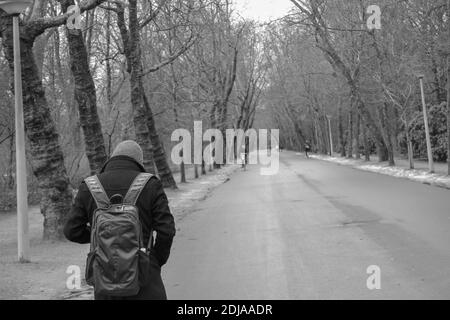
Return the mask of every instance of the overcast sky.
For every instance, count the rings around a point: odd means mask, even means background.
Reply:
[[[264,22],[279,18],[287,14],[290,8],[293,6],[290,0],[234,0],[235,6],[240,15],[245,18],[249,18],[254,19],[261,22]]]

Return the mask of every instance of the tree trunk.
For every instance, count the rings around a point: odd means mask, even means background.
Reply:
[[[237,47],[234,48],[232,63],[228,75],[225,81],[225,86],[223,89],[224,94],[220,100],[220,107],[219,112],[220,126],[222,129],[223,133],[225,133],[226,128],[227,124],[228,106],[228,102],[230,97],[233,90],[236,78],[238,51]],[[226,145],[225,139],[224,140],[224,145]],[[227,136],[224,135],[224,139]]]
[[[69,80],[69,84],[67,84],[64,74],[63,67],[61,61],[60,43],[61,43],[59,32],[54,32],[54,37],[53,42],[54,46],[55,66],[57,73],[60,88],[63,94],[62,99],[66,107],[69,111],[71,116],[75,117],[73,104],[73,98],[74,98],[72,90],[72,84]],[[81,137],[80,130],[78,125],[74,125],[74,139],[77,143],[82,140],[77,138]]]
[[[410,169],[414,169],[413,151],[413,149],[412,140],[409,132],[409,128],[410,127],[406,126],[406,131],[407,147],[408,153],[409,167]]]
[[[342,113],[342,109],[341,102],[339,102],[338,111],[338,127],[339,143],[340,147],[341,157],[346,157],[346,148],[344,135],[343,120]]]
[[[44,64],[46,49],[48,41],[50,38],[53,32],[53,30],[51,30],[37,38],[34,45],[34,54],[36,63],[38,70],[39,75],[42,77],[42,68]]]
[[[369,143],[367,135],[367,128],[363,120],[362,122],[363,140],[364,145],[364,149],[365,161],[370,161],[370,153],[371,155]]]
[[[15,156],[15,134],[11,132],[10,133],[10,137],[9,152],[9,156],[8,175],[7,187],[11,190],[14,188],[15,182],[13,175],[14,170],[15,168],[14,164]]]
[[[137,0],[129,0],[129,33],[126,29],[123,7],[121,7],[118,13],[118,23],[124,45],[130,76],[131,92],[131,98],[134,116],[134,123],[137,141],[141,146],[144,152],[144,166],[148,172],[155,173],[154,163],[156,164],[163,186],[168,187],[176,188],[176,183],[173,177],[165,155],[165,152],[157,132],[151,108],[144,90],[143,81],[143,71],[141,58],[140,37],[139,22],[137,16]]]
[[[385,144],[381,142],[377,141],[376,143],[377,149],[378,161],[381,162],[388,161],[389,159],[388,150]]]
[[[359,160],[360,158],[361,160],[360,149],[360,132],[361,122],[361,118],[359,113],[357,113],[356,116],[355,135],[355,158]]]
[[[435,55],[436,55],[434,45],[432,45],[430,50],[431,50],[430,54],[431,62],[431,70],[433,73],[434,79],[433,83],[435,87],[434,91],[436,95],[436,100],[439,104],[440,103],[446,100],[445,97],[445,89],[441,84],[440,77],[438,69],[438,66]]]
[[[24,111],[24,122],[32,156],[32,164],[33,172],[37,179],[41,197],[40,208],[44,218],[44,239],[62,239],[64,223],[69,212],[72,198],[69,181],[64,164],[64,159],[55,124],[52,118],[38,70],[34,60],[33,49],[34,38],[28,38],[24,32],[21,37],[22,76]],[[2,45],[12,73],[14,72],[13,44],[11,17],[1,16],[0,21],[0,28],[2,32]]]
[[[447,155],[448,171],[448,175],[450,175],[450,52],[448,52],[447,61]],[[450,15],[450,2],[449,4],[448,12]]]
[[[353,111],[351,110],[349,111],[348,120],[348,138],[347,143],[348,147],[347,158],[353,158]]]
[[[328,123],[326,116],[320,116],[319,119],[320,126],[322,127],[322,134],[324,149],[324,154],[330,155],[331,157],[331,148],[329,132]]]
[[[133,119],[135,130],[136,141],[142,148],[144,155],[144,166],[146,170],[151,173],[155,173],[152,146],[147,120],[148,114],[144,104],[144,91],[142,77],[142,73],[140,41],[137,13],[137,0],[129,0],[129,32],[128,39],[124,39],[124,47],[127,47],[125,53],[127,57],[128,67],[130,74],[131,103],[133,110]]]
[[[88,57],[81,30],[75,29],[71,30],[66,27],[66,32],[68,43],[71,69],[74,80],[74,94],[78,107],[80,123],[84,134],[85,149],[92,174],[98,173],[106,161],[107,157],[105,145],[102,130],[102,126],[98,115],[97,106],[96,88],[91,74],[88,61]],[[74,4],[74,0],[60,0],[62,10],[66,13],[69,6]]]
[[[180,182],[182,183],[186,183],[186,177],[185,168],[185,164],[183,160],[180,165],[180,171],[181,177]],[[183,151],[184,150],[180,151],[180,156],[183,157]]]
[[[111,59],[110,54],[111,56],[111,31],[112,27],[111,20],[111,11],[107,9],[106,16],[107,14],[106,33],[106,54],[105,52],[106,60],[106,67],[105,65],[106,71],[106,96],[108,108],[108,112],[111,112],[113,108],[112,87],[112,76]],[[110,7],[110,3],[108,2],[106,7]]]
[[[201,173],[202,175],[206,175],[206,169],[205,162],[202,158]]]
[[[209,116],[210,121],[210,125],[212,129],[216,129],[218,128],[217,119],[217,111],[219,107],[220,103],[216,95],[216,99],[212,104]],[[216,164],[215,160],[213,164],[209,166],[209,169],[210,173],[212,171],[212,167],[215,168],[220,168],[220,165]],[[214,140],[210,141],[213,142],[213,141]]]
[[[91,58],[92,39],[94,27],[95,16],[95,12],[96,8],[91,9],[93,10],[87,11],[86,24],[86,34],[85,38],[86,46],[87,60],[88,64],[90,64]]]
[[[48,41],[55,30],[48,30],[48,31],[36,38],[34,42],[34,49],[33,47],[35,63],[38,69],[38,73],[42,79],[42,70],[45,58],[46,48]],[[38,1],[34,1],[32,8],[30,19],[39,18],[45,16],[47,8],[47,0],[42,0]]]
[[[318,151],[322,154],[327,154],[327,143],[324,136],[321,116],[317,114],[316,113],[315,117],[316,137],[316,138],[318,141]]]
[[[315,118],[313,118],[312,125],[312,130],[314,134],[313,135],[313,144],[312,149],[317,151],[320,150],[320,144],[318,136],[318,131]],[[303,151],[305,147],[303,143],[299,151]]]
[[[394,147],[392,141],[392,130],[390,120],[387,103],[383,103],[383,105],[381,108],[382,115],[381,116],[382,126],[384,129],[384,136],[385,146],[387,153],[387,155],[389,166],[393,166],[395,165],[394,154]]]
[[[180,181],[182,183],[186,183],[185,165],[184,162],[181,162],[180,167],[181,178]]]
[[[389,166],[395,166],[395,162],[393,148],[392,143],[388,149],[388,158]]]
[[[448,51],[447,52],[447,154],[448,174],[450,177],[450,50]],[[447,0],[447,17],[450,17],[450,0]],[[450,24],[447,20],[447,31],[450,35]]]
[[[159,175],[162,183],[164,187],[168,188],[172,188],[176,189],[177,187],[176,183],[174,179],[161,141],[156,128],[155,122],[151,108],[146,95],[143,92],[143,98],[146,112],[147,126],[149,131],[150,137],[151,142],[153,147],[153,158]]]

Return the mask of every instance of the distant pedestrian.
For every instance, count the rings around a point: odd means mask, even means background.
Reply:
[[[241,166],[244,170],[244,171],[246,170],[247,158],[246,147],[247,146],[243,145],[242,146],[243,153],[242,151],[240,155],[241,161]]]
[[[167,262],[175,233],[174,219],[170,211],[167,198],[159,178],[145,172],[143,165],[143,152],[137,143],[129,140],[119,144],[98,175],[87,178],[80,186],[64,229],[65,236],[71,241],[79,243],[91,243],[86,265],[86,282],[94,287],[95,299],[104,300],[127,299],[152,299],[163,300],[167,299],[161,276],[161,267]],[[155,231],[156,237],[152,239]]]
[[[309,158],[309,156],[308,152],[312,151],[311,150],[311,146],[308,140],[307,140],[304,147],[305,148],[305,152],[306,158]]]

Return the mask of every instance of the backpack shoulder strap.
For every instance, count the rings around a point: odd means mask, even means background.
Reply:
[[[123,201],[124,204],[130,204],[135,205],[138,198],[140,194],[144,188],[147,183],[154,175],[149,173],[140,173],[135,179],[129,189]]]
[[[110,202],[106,193],[104,189],[97,176],[95,175],[90,177],[89,177],[84,180],[89,190],[97,205],[97,208],[105,208],[109,206]]]

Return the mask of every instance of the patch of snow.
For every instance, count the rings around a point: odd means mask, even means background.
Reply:
[[[402,178],[444,188],[450,189],[450,176],[434,173],[430,173],[426,171],[417,169],[410,169],[394,166],[387,166],[383,164],[377,164],[367,163],[361,160],[342,158],[320,155],[311,155],[310,157],[314,159],[326,161],[354,167],[354,168],[366,171],[388,175],[393,177]]]

